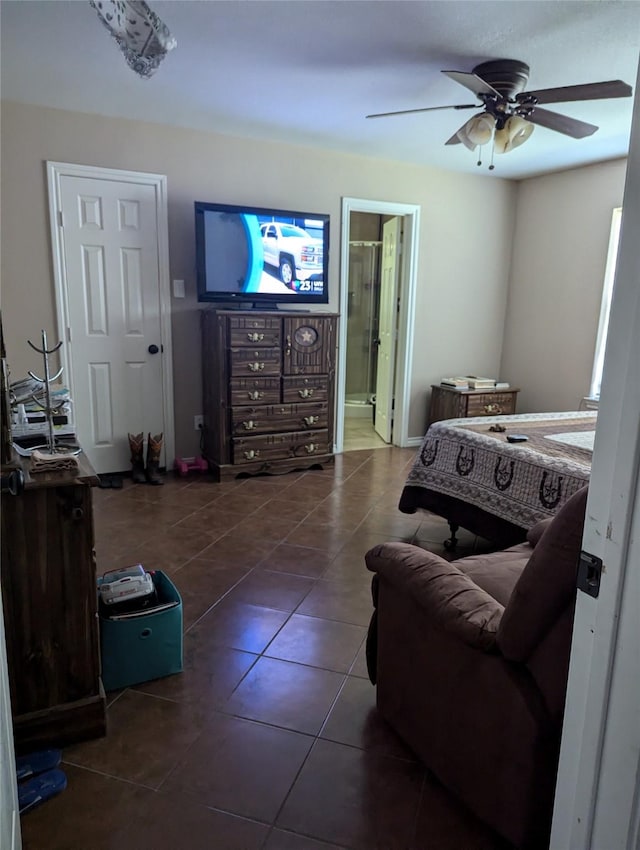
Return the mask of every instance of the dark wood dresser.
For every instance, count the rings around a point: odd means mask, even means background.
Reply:
[[[204,454],[218,480],[244,473],[279,473],[333,462],[335,373],[337,330],[337,315],[324,313],[210,309],[202,313],[204,424]]]
[[[106,734],[106,703],[100,677],[100,664],[91,487],[99,480],[85,455],[80,453],[78,473],[49,472],[30,475],[28,459],[14,459],[10,467],[23,469],[25,480],[24,491],[14,496],[3,494],[1,509],[1,563],[0,574],[5,623],[8,667],[15,745],[19,753],[45,746],[59,746]],[[3,466],[3,474],[11,468]]]
[[[432,390],[428,416],[427,427],[434,422],[452,418],[462,418],[482,416],[490,416],[515,414],[518,388],[500,389],[459,390],[438,385],[432,385]]]

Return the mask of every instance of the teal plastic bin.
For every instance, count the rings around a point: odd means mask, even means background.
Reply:
[[[154,582],[158,595],[158,603],[178,602],[172,607],[157,611],[152,610],[131,618],[113,619],[100,616],[100,637],[102,668],[102,679],[105,690],[109,691],[159,678],[183,671],[183,622],[182,601],[177,589],[162,571],[156,570],[154,574]]]

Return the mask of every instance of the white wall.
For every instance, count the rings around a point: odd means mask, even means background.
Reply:
[[[2,106],[2,155],[1,231],[2,305],[8,360],[14,379],[39,366],[25,342],[42,328],[55,336],[53,283],[44,162],[50,160],[167,174],[171,277],[186,280],[187,298],[172,301],[175,392],[176,454],[188,456],[197,453],[197,436],[192,429],[193,415],[201,412],[199,310],[195,295],[194,200],[251,204],[259,206],[306,209],[331,214],[330,309],[338,310],[341,200],[343,196],[421,205],[421,222],[416,331],[409,436],[423,435],[430,384],[453,372],[497,373],[500,362],[516,194],[516,184],[490,175],[471,176],[352,155],[220,135],[165,126],[4,102]]]
[[[578,409],[579,401],[589,392],[610,230],[612,209],[622,204],[627,159],[623,159],[521,181],[518,191],[513,256],[501,367],[501,377],[522,389],[518,401],[518,412]]]

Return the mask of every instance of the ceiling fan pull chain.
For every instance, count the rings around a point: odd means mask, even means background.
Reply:
[[[479,167],[481,167],[482,163],[482,146],[478,146],[478,152],[479,150],[477,165]]]

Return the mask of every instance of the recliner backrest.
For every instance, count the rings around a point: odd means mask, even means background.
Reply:
[[[572,606],[575,598],[577,569],[583,533],[588,487],[583,487],[570,498],[557,513],[540,538],[516,585],[503,614],[496,638],[497,645],[504,656],[511,661],[526,662],[568,607]]]

